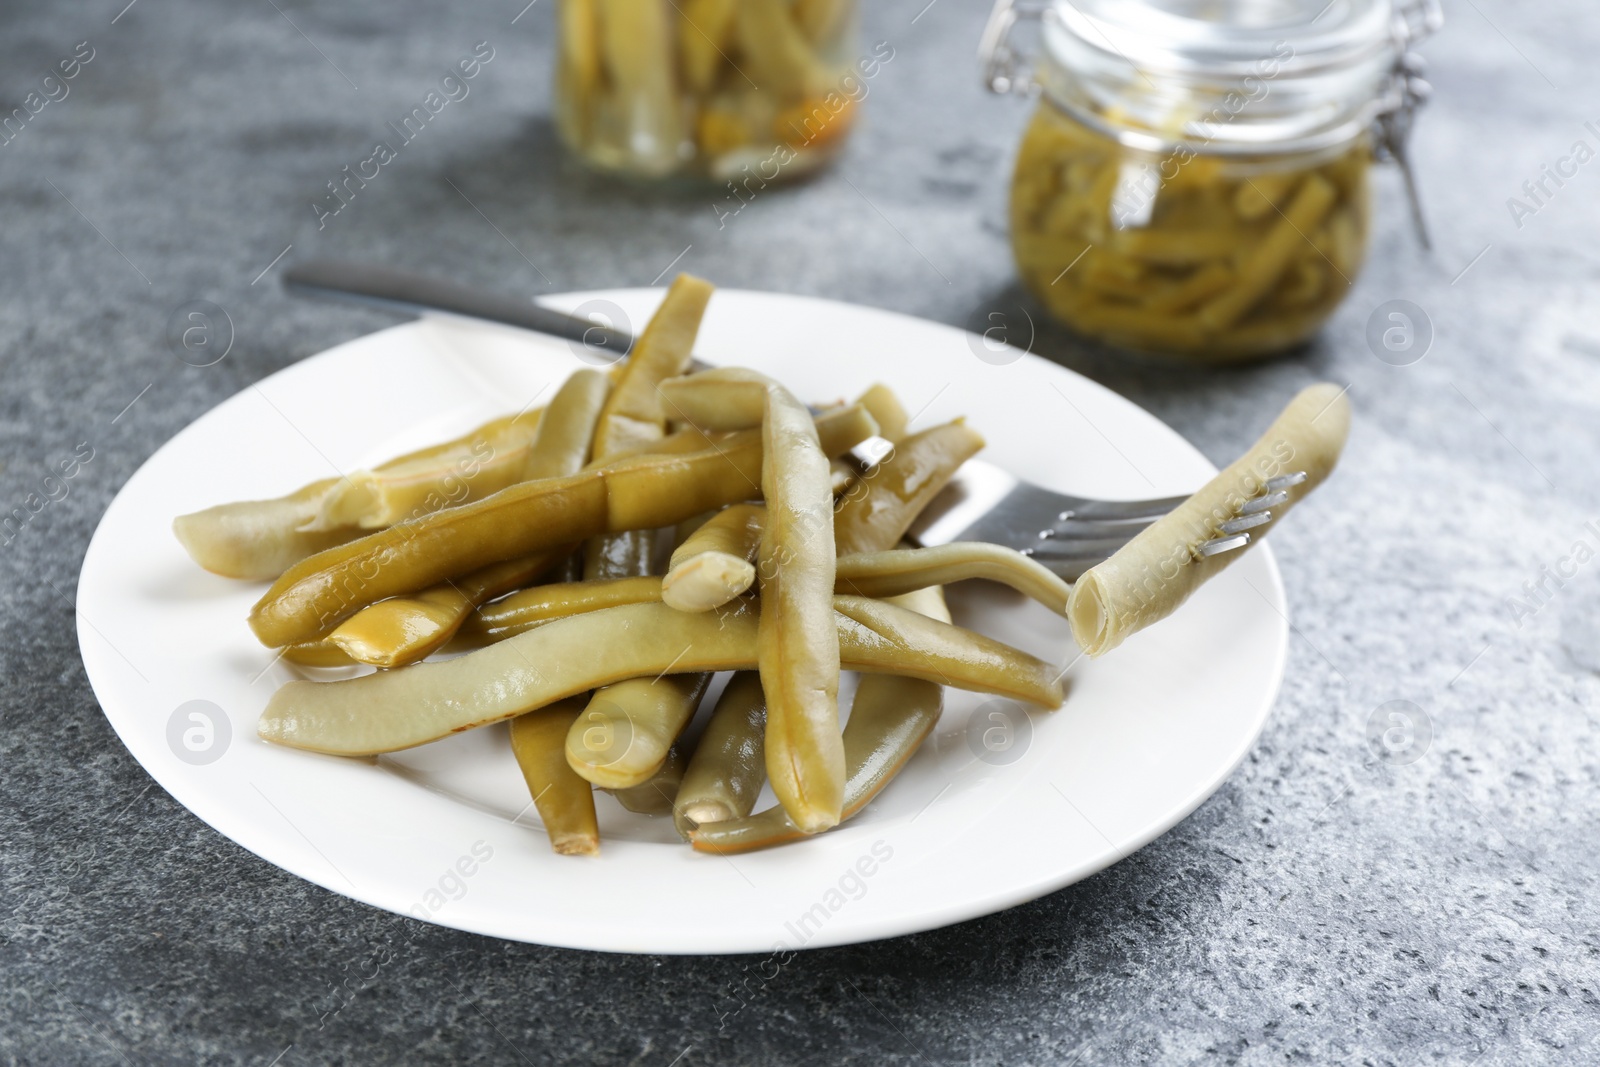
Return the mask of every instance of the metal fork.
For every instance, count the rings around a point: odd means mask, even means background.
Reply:
[[[1020,479],[991,464],[969,459],[912,526],[907,539],[925,547],[960,541],[985,541],[1021,550],[1066,580],[1075,580],[1087,570],[1106,559],[1152,523],[1188,499],[1184,496],[1116,502],[1078,497],[1043,488]],[[1306,480],[1306,472],[1297,472],[1269,479],[1258,494],[1242,502],[1231,518],[1217,524],[1216,535],[1192,547],[1200,558],[1244,548],[1251,543],[1250,529],[1271,522],[1272,509],[1288,501],[1290,489]]]
[[[1183,496],[1127,501],[1093,500],[1048,490],[1022,480],[985,461],[969,459],[913,525],[907,539],[925,548],[960,541],[985,541],[1022,551],[1065,579],[1073,580],[1110,556],[1150,524],[1186,500]],[[290,292],[363,302],[412,313],[440,312],[501,323],[581,343],[603,363],[624,358],[634,339],[621,330],[512,298],[480,292],[454,283],[378,266],[313,260],[287,270],[283,281]],[[1289,500],[1289,489],[1307,479],[1304,471],[1273,478],[1216,528],[1216,535],[1193,546],[1200,558],[1243,548],[1252,542],[1249,530],[1272,520],[1271,509]],[[872,438],[852,450],[851,460],[865,474],[894,448],[886,439]],[[710,366],[695,360],[695,370]]]

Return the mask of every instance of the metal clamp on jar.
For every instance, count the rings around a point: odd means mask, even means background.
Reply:
[[[687,175],[723,182],[754,173],[765,183],[806,174],[834,158],[853,127],[861,94],[856,76],[857,0],[559,0],[560,37],[555,98],[556,119],[565,143],[587,163],[606,171],[648,180]]]
[[[1443,23],[1435,0],[1052,0],[1027,6],[998,0],[979,50],[989,88],[1042,97],[1019,151],[1011,195],[1012,246],[1025,284],[1054,315],[1087,336],[1129,348],[1215,362],[1257,358],[1309,339],[1347,294],[1364,258],[1370,227],[1368,168],[1375,156],[1401,165],[1420,237],[1427,240],[1406,150],[1412,114],[1428,93],[1419,60],[1406,49]],[[1027,60],[1012,38],[1024,23],[1038,23],[1038,58]]]

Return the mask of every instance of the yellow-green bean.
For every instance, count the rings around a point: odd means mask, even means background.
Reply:
[[[838,725],[837,695],[839,656],[830,621],[834,574],[832,477],[810,416],[789,391],[765,375],[743,368],[719,368],[663,383],[661,390],[670,408],[705,430],[738,429],[759,414],[764,440],[762,489],[767,511],[757,558],[761,609],[760,673],[768,705],[765,747],[768,776],[775,794],[799,826],[815,833],[837,823],[843,796],[844,760]]]
[[[782,99],[797,98],[826,91],[827,75],[812,53],[810,46],[784,0],[741,0],[735,33],[742,53],[742,68],[757,87]]]
[[[837,564],[835,592],[878,598],[893,597],[919,589],[971,579],[983,579],[1004,584],[1032,598],[1064,617],[1072,587],[1039,563],[1011,549],[987,543],[959,542],[931,548],[901,549],[841,556]]]
[[[537,410],[493,420],[460,437],[398,457],[370,470],[316,482],[278,499],[228,503],[174,519],[173,531],[194,560],[205,569],[224,576],[252,580],[271,580],[304,558],[364,535],[366,529],[390,524],[395,516],[424,513],[490,494],[508,483],[508,473],[526,452],[536,432],[542,412]]]
[[[575,547],[569,545],[492,565],[409,596],[392,597],[363,609],[336,628],[328,638],[357,661],[391,669],[421,660],[445,645],[479,604],[530,584],[566,558]],[[585,466],[599,413],[610,388],[609,378],[596,370],[578,370],[560,389],[539,423],[538,432],[524,464],[524,478],[568,477]]]
[[[593,440],[593,458],[602,461],[635,448],[648,447],[666,436],[666,415],[656,389],[663,380],[680,375],[691,359],[694,340],[713,289],[709,282],[681,273],[670,287],[659,308],[639,336],[599,416],[599,424]],[[592,579],[635,577],[648,574],[654,541],[649,530],[630,530],[598,536],[585,545],[584,577]]]
[[[835,543],[840,556],[867,551],[880,551],[895,546],[921,511],[948,482],[960,465],[985,446],[983,438],[960,419],[909,436],[896,444],[895,451],[846,493],[837,507],[834,522]]]
[[[557,619],[622,605],[661,602],[661,578],[647,577],[555,583],[533,587],[481,606],[462,627],[461,636],[477,643],[498,642]]]
[[[423,659],[443,647],[453,638],[477,606],[493,598],[529,585],[566,559],[575,546],[568,546],[498,563],[411,595],[393,597],[368,606],[341,623],[326,639],[355,661],[383,668],[397,668]]]
[[[832,611],[835,559],[832,530],[833,500],[828,464],[811,417],[787,390],[773,382],[766,387],[762,484],[767,514],[757,562],[760,595],[759,668],[768,706],[765,745],[767,771],[774,793],[798,826],[810,833],[838,824],[843,801],[844,763],[837,704],[840,652]]]
[[[687,614],[659,604],[624,605],[561,619],[468,655],[335,682],[290,681],[273,693],[258,723],[259,736],[274,742],[332,754],[367,755],[403,749],[514,716],[622,679],[673,673],[751,669],[757,663],[758,606],[742,600],[718,612]],[[988,637],[924,617],[890,603],[852,597],[835,597],[834,623],[841,665],[846,669],[899,674],[1054,707],[1063,694],[1058,669]]]
[[[943,686],[929,680],[886,674],[862,675],[842,737],[848,769],[842,822],[862,810],[904,766],[937,723],[943,708]],[[701,820],[697,826],[686,827],[681,820],[678,827],[700,851],[739,852],[772,846],[805,836],[779,805],[750,818],[748,803],[742,810],[718,819]],[[901,606],[946,624],[951,617],[939,588],[925,588],[897,598]]]
[[[572,374],[558,391],[539,423],[538,431],[528,451],[522,474],[524,481],[569,476],[583,469],[589,462],[600,419],[613,392],[609,377],[600,371],[581,369]]]
[[[681,835],[702,824],[749,815],[765,780],[763,740],[766,718],[766,705],[758,671],[741,671],[733,674],[716,704],[685,771],[674,806],[675,823]]]
[[[613,790],[627,789],[645,783],[659,771],[677,737],[693,717],[711,676],[704,673],[633,679],[596,690],[583,713],[571,725],[565,741],[566,760],[574,771],[594,785]]]
[[[662,815],[671,812],[683,775],[686,761],[679,746],[674,744],[659,769],[645,781],[628,788],[609,791],[625,809],[639,814]]]
[[[942,687],[935,682],[884,675],[863,677],[842,734],[847,773],[842,819],[848,819],[862,809],[897,774],[937,723],[942,709]],[[758,814],[702,823],[688,833],[696,850],[721,853],[738,853],[780,844],[807,836],[779,805]]]
[[[750,589],[756,578],[754,561],[757,557],[765,524],[765,510],[761,505],[735,504],[717,513],[687,537],[673,553],[667,574],[662,582],[662,600],[670,606],[682,611],[706,611],[719,607]]]
[[[709,432],[728,432],[760,427],[765,414],[765,384],[771,380],[753,371],[738,367],[721,367],[663,380],[657,389],[665,410],[672,417]]]
[[[594,457],[601,460],[635,445],[644,445],[664,437],[666,414],[656,390],[661,381],[681,375],[692,357],[692,349],[703,316],[714,289],[710,282],[682,273],[673,282],[659,307],[638,337],[602,412],[594,443]]]
[[[867,409],[879,425],[879,436],[893,442],[898,442],[905,436],[909,420],[908,415],[895,393],[887,386],[881,383],[874,383],[860,396],[857,402]]]
[[[923,588],[969,578],[987,578],[1018,589],[1059,613],[1064,613],[1064,599],[1071,589],[1048,572],[1039,575],[1032,560],[1015,570],[1011,550],[985,544],[959,543],[932,549],[906,549],[839,557],[834,593],[888,599]],[[587,582],[554,583],[526,589],[480,607],[461,629],[462,637],[478,645],[501,641],[553,620],[617,605],[664,602],[663,578],[646,577]],[[324,665],[319,654],[309,654],[308,665]]]
[[[592,787],[567,766],[563,746],[567,730],[580,713],[584,702],[582,696],[570,698],[515,718],[509,724],[512,749],[555,852],[567,855],[593,855],[599,852],[599,837]]]
[[[1260,539],[1334,470],[1349,432],[1351,413],[1345,390],[1328,382],[1303,389],[1248,451],[1178,507],[1149,526],[1108,559],[1088,571],[1075,585],[1067,609],[1074,637],[1087,655],[1098,656],[1116,647],[1130,635],[1170,615],[1205,582],[1244,554],[1236,551],[1201,557],[1195,550],[1199,544],[1219,534],[1221,523],[1236,516],[1238,507],[1261,490],[1271,477],[1305,471],[1308,480],[1288,490],[1289,500],[1272,508],[1270,523],[1252,530],[1252,538]]]
[[[356,610],[389,596],[405,594],[498,562],[567,544],[600,533],[665,526],[710,509],[746,499],[758,489],[764,448],[759,431],[745,431],[702,451],[675,455],[637,455],[593,468],[572,477],[525,482],[469,505],[413,519],[306,559],[283,573],[252,610],[249,623],[259,639],[270,647],[307,642],[325,635]],[[839,455],[875,432],[877,426],[860,406],[819,417],[816,430],[828,455]]]
[[[530,413],[499,418],[462,437],[344,477],[325,500],[312,528],[336,528],[354,524],[366,529],[381,529],[405,519],[481,499],[522,480],[525,465],[543,419]]]
[[[173,519],[173,532],[193,560],[207,571],[226,577],[250,580],[271,580],[298,562],[320,552],[363,536],[365,531],[354,525],[331,529],[307,529],[320,516],[323,502],[342,480],[335,478],[312,483],[282,498],[227,503]]]

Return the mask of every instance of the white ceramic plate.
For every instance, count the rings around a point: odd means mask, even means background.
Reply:
[[[136,472],[110,506],[87,552],[78,593],[80,644],[91,683],[114,729],[152,776],[201,819],[266,860],[342,895],[455,928],[517,940],[600,950],[672,953],[760,952],[856,942],[924,930],[997,911],[1068,885],[1127,855],[1181,820],[1215,790],[1249,750],[1270,710],[1283,670],[1287,628],[1280,576],[1266,548],[1253,549],[1170,618],[1098,661],[1078,660],[1063,709],[1029,714],[1000,759],[976,760],[969,738],[1007,741],[990,699],[952,691],[936,734],[867,811],[836,831],[787,847],[731,858],[697,854],[677,841],[668,821],[631,815],[601,794],[602,855],[588,859],[553,856],[499,725],[377,760],[345,760],[274,747],[255,738],[255,722],[273,688],[297,673],[255,642],[244,620],[262,587],[211,576],[190,562],[169,530],[173,516],[231,499],[265,497],[447,437],[550,393],[579,363],[567,344],[495,326],[438,318],[396,327],[335,347],[244,390],[181,432]],[[812,403],[857,393],[875,380],[892,384],[922,428],[963,414],[989,438],[986,458],[1041,484],[1094,497],[1139,497],[1190,492],[1215,468],[1157,419],[1094,383],[1030,355],[1001,366],[975,357],[971,334],[888,312],[792,296],[722,290],[713,299],[696,352],[710,362],[747,364],[779,377]],[[1064,621],[1000,589],[968,585],[950,590],[957,620],[1063,664],[1077,656]],[[638,329],[661,296],[655,289],[566,295],[552,302],[569,309],[594,298],[615,301]]]

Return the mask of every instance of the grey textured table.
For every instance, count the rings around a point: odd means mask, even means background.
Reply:
[[[326,254],[406,265],[525,294],[648,283],[691,244],[680,266],[729,284],[838,297],[960,324],[1018,301],[1004,233],[1004,189],[1026,106],[980,93],[972,57],[983,5],[955,0],[874,4],[867,39],[891,41],[896,57],[871,84],[870,119],[839,168],[800,188],[766,192],[722,228],[706,195],[651,196],[584,175],[561,157],[547,118],[552,2],[472,4],[100,1],[7,6],[0,18],[0,110],[9,113],[82,40],[94,51],[65,98],[46,104],[0,152],[0,511],[18,507],[81,442],[94,456],[30,522],[5,534],[1,652],[0,1057],[9,1063],[756,1063],[1590,1063],[1600,1056],[1600,918],[1592,842],[1600,784],[1594,729],[1600,663],[1599,566],[1573,545],[1597,546],[1600,338],[1594,163],[1531,200],[1521,187],[1587,141],[1600,36],[1588,4],[1470,0],[1427,48],[1439,94],[1416,144],[1438,250],[1425,256],[1407,232],[1394,174],[1380,175],[1380,234],[1357,290],[1317,343],[1287,360],[1222,374],[1142,371],[1044,329],[1034,349],[1117,388],[1226,461],[1296,387],[1319,378],[1348,384],[1359,416],[1342,473],[1275,537],[1294,615],[1288,680],[1260,744],[1229,782],[1180,827],[1098,877],[1001,915],[895,941],[803,954],[735,1016],[732,990],[750,959],[610,956],[495,942],[375,911],[282,873],[221,837],[173,802],[124,751],[100,714],[79,662],[72,597],[86,543],[109,498],[156,447],[219,400],[296,359],[394,321],[379,313],[290,300],[276,283],[285,261]],[[319,232],[310,202],[482,39],[496,56],[461,100]],[[195,298],[226,307],[238,334],[228,358],[206,369],[180,363],[164,337],[171,309]],[[1425,308],[1435,335],[1425,359],[1404,368],[1378,361],[1364,339],[1373,309],[1397,296]],[[1375,761],[1367,732],[1375,709],[1395,699],[1415,703],[1431,730],[1422,759],[1401,766]]]

